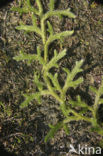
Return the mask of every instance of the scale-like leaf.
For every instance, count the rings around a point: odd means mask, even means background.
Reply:
[[[53,138],[57,131],[62,128],[63,124],[62,122],[58,122],[55,126],[51,127],[50,131],[48,132],[44,140],[46,142],[50,140],[52,138]]]
[[[71,87],[75,88],[80,84],[83,82],[83,78],[80,78],[76,80],[75,81],[71,80],[68,85],[68,88]]]
[[[55,0],[50,0],[49,5],[49,10],[52,11],[54,10],[54,6]]]
[[[33,26],[27,25],[19,25],[21,26],[17,26],[16,29],[19,30],[23,30],[31,32],[35,32],[40,35],[42,34],[39,28]]]
[[[91,86],[89,88],[93,93],[97,94],[97,90],[98,91],[95,87]]]
[[[81,69],[82,63],[83,65],[83,60],[79,60],[81,61],[76,61],[76,65],[75,66],[72,70],[70,75],[70,79],[73,80],[77,74],[78,73],[83,71],[83,69]]]
[[[42,91],[43,89],[44,83],[42,82],[40,82],[39,78],[40,80],[40,76],[38,75],[34,72],[34,81],[39,91]]]
[[[19,12],[20,14],[25,13],[30,13],[28,12],[35,13],[37,16],[39,14],[37,9],[32,6],[30,2],[30,0],[25,0],[27,1],[19,1],[20,3],[19,2],[19,7],[12,7],[10,10]],[[23,7],[20,6],[24,5],[23,6]]]
[[[99,100],[99,104],[103,104],[103,98],[102,98],[100,99]]]
[[[96,132],[100,135],[102,135],[103,137],[103,127],[102,129],[99,125],[95,125],[97,126],[91,128],[91,131]]]
[[[61,86],[60,85],[58,81],[58,74],[56,72],[54,76],[50,73],[48,73],[48,76],[51,80],[55,88],[55,90],[59,90],[57,91],[62,92]]]
[[[63,92],[66,93],[69,87],[71,87],[76,88],[79,84],[83,82],[83,78],[78,78],[80,79],[74,80],[74,79],[77,74],[82,71],[81,67],[83,63],[83,60],[79,60],[81,61],[76,62],[76,64],[74,68],[73,68],[71,72],[68,70],[67,72],[67,69],[63,69],[66,71],[67,75],[67,77],[63,88]]]
[[[63,124],[63,129],[64,129],[66,134],[68,135],[70,132],[69,133],[69,129],[67,125],[68,124]]]
[[[80,96],[78,95],[75,101],[73,100],[69,100],[69,102],[72,106],[73,107],[79,107],[83,108],[80,112],[82,113],[88,110],[92,111],[92,107],[88,106],[84,101],[82,101]]]
[[[62,16],[66,16],[70,18],[75,18],[76,16],[69,10],[71,9],[66,9],[68,10],[62,10],[48,11],[48,12],[44,14],[43,19],[43,20],[47,20],[49,17],[54,16],[58,16],[58,17]]]
[[[47,30],[50,34],[50,36],[53,35],[53,28],[49,21],[47,21],[48,29]]]
[[[25,101],[20,104],[20,107],[21,109],[27,107],[31,101],[35,99],[39,102],[40,102],[40,98],[41,94],[38,92],[28,95],[29,94],[23,94],[26,99],[25,100]]]
[[[64,31],[60,33],[57,33],[53,35],[49,36],[48,40],[47,41],[46,43],[49,47],[49,44],[56,40],[59,40],[57,39],[61,40],[61,38],[65,37],[70,36],[74,33],[73,29],[72,31]]]
[[[38,7],[39,11],[39,16],[41,16],[43,12],[43,10],[42,5],[40,0],[36,0],[36,3]]]
[[[23,60],[21,61],[25,60],[28,61],[28,65],[29,63],[30,65],[31,61],[38,60],[38,56],[34,54],[26,54],[21,50],[19,55],[18,55],[14,57],[13,57],[16,61],[20,61]]]
[[[20,14],[24,13],[28,13],[30,11],[28,10],[30,9],[26,8],[14,7],[9,10],[14,11],[21,13]]]
[[[37,19],[35,15],[33,13],[32,16],[32,23],[34,27],[37,27]]]
[[[48,72],[52,67],[58,67],[58,66],[57,62],[66,55],[66,49],[65,49],[57,55],[54,55],[54,56],[48,63],[45,68]]]

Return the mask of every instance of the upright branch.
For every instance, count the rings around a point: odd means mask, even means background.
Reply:
[[[100,97],[103,93],[103,81],[101,86],[98,91],[96,88],[90,87],[90,88],[96,95],[95,101],[93,106],[89,106],[83,101],[82,100],[80,96],[77,96],[76,100],[75,101],[71,99],[70,98],[68,102],[67,103],[66,98],[69,89],[78,87],[83,81],[83,77],[76,78],[76,75],[81,72],[82,72],[82,68],[83,60],[77,61],[74,67],[71,71],[69,69],[65,68],[63,69],[66,74],[66,79],[64,80],[64,84],[62,87],[61,85],[58,78],[58,73],[53,74],[51,71],[52,68],[59,68],[59,64],[58,63],[66,54],[66,49],[65,49],[58,53],[56,49],[52,49],[53,53],[52,57],[53,58],[49,59],[49,47],[55,40],[59,40],[63,37],[71,36],[73,34],[74,30],[68,30],[57,33],[54,32],[53,27],[49,20],[49,18],[53,16],[57,16],[60,18],[61,16],[65,16],[71,18],[75,18],[76,16],[69,10],[71,9],[61,10],[55,10],[55,0],[50,0],[49,7],[49,11],[45,13],[44,13],[42,4],[41,0],[36,0],[36,2],[37,8],[35,8],[31,5],[30,0],[26,0],[22,5],[22,8],[21,6],[17,8],[12,8],[12,10],[17,11],[21,13],[27,13],[31,14],[32,25],[21,25],[16,27],[16,29],[20,30],[24,30],[30,32],[34,32],[42,39],[43,49],[41,49],[38,45],[37,48],[37,53],[35,54],[26,54],[22,51],[19,52],[21,53],[13,58],[18,61],[25,60],[30,64],[32,60],[33,61],[38,61],[42,66],[42,70],[41,70],[38,75],[38,72],[34,72],[34,82],[36,86],[36,91],[35,89],[34,93],[28,94],[24,94],[25,100],[20,106],[21,109],[28,106],[30,102],[34,100],[34,99],[40,103],[41,105],[42,101],[41,100],[43,96],[48,95],[53,97],[60,105],[59,109],[60,109],[63,114],[64,118],[63,121],[58,122],[56,125],[50,125],[50,130],[45,138],[45,142],[47,142],[50,138],[54,137],[55,133],[61,128],[65,128],[64,129],[67,135],[68,133],[68,127],[67,123],[68,123],[75,120],[76,121],[83,120],[91,123],[94,128],[99,134],[103,134],[102,130],[98,124],[97,117],[97,113],[98,107],[102,102],[103,104],[103,98]],[[91,113],[92,118],[86,116],[87,111],[90,111]],[[76,111],[76,107],[79,107],[78,111]],[[38,18],[39,18],[40,23],[37,22]],[[40,75],[42,75],[42,79],[41,81]]]

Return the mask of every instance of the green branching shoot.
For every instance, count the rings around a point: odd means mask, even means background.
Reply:
[[[77,96],[76,102],[71,99],[69,101],[67,105],[66,98],[68,89],[73,88],[75,89],[77,87],[83,82],[83,78],[81,77],[80,77],[76,79],[76,75],[82,71],[83,60],[78,61],[74,64],[74,68],[70,71],[69,69],[65,68],[63,69],[66,74],[66,78],[64,81],[64,86],[61,86],[61,85],[58,79],[58,73],[52,74],[50,69],[54,68],[58,68],[59,66],[58,62],[65,56],[66,56],[66,49],[62,49],[64,50],[58,52],[56,49],[52,49],[52,57],[53,58],[49,59],[49,46],[56,40],[60,40],[60,39],[65,37],[70,36],[73,34],[74,30],[67,30],[59,33],[55,33],[52,25],[49,19],[50,17],[54,16],[63,17],[65,16],[69,18],[73,18],[77,17],[69,10],[71,9],[63,10],[55,10],[55,0],[50,0],[49,5],[49,11],[45,13],[44,14],[43,7],[41,1],[42,0],[36,0],[36,3],[37,7],[35,8],[31,5],[30,0],[26,0],[22,5],[22,7],[14,8],[12,8],[12,10],[17,11],[22,14],[23,13],[30,13],[31,15],[32,25],[21,25],[16,27],[16,29],[26,31],[34,32],[42,39],[43,49],[41,49],[37,45],[37,52],[34,54],[26,54],[22,51],[16,56],[13,58],[17,61],[25,60],[27,63],[31,63],[31,61],[38,61],[42,66],[42,70],[40,71],[40,75],[42,75],[42,81],[40,78],[38,74],[36,72],[34,75],[34,82],[37,88],[35,92],[29,95],[25,94],[24,95],[25,100],[20,106],[20,108],[24,109],[23,108],[28,106],[31,101],[35,100],[39,103],[43,102],[42,101],[42,97],[46,95],[52,96],[60,105],[60,110],[64,117],[63,121],[59,121],[56,125],[50,125],[50,130],[45,138],[45,142],[52,138],[59,129],[63,128],[67,134],[69,133],[68,126],[68,124],[72,121],[76,121],[83,120],[91,123],[91,124],[94,128],[99,134],[103,134],[102,130],[98,124],[97,119],[97,113],[98,107],[102,102],[103,104],[103,98],[100,97],[103,93],[103,81],[101,87],[97,90],[96,88],[90,87],[91,91],[93,91],[96,95],[94,104],[93,106],[89,106],[83,101],[82,100],[80,96]],[[87,111],[91,111],[91,118],[87,116],[86,115]],[[39,18],[40,22],[38,26],[37,18]],[[76,110],[76,107],[80,108],[78,113]],[[41,55],[41,50],[43,53],[43,55]]]

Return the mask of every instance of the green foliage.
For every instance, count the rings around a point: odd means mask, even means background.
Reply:
[[[50,0],[49,6],[49,10],[52,11],[54,10],[54,6],[55,0]]]
[[[46,136],[44,141],[46,142],[50,139],[54,137],[55,133],[61,128],[63,123],[62,122],[58,122],[55,126],[49,125],[50,129],[51,128],[47,135]]]
[[[82,67],[83,61],[84,60],[80,60],[82,61],[76,62],[76,64],[72,71],[70,72],[68,69],[64,68],[64,70],[67,74],[67,76],[64,87],[63,88],[63,93],[65,94],[67,91],[69,87],[71,87],[76,88],[79,84],[83,82],[83,78],[80,78],[74,81],[73,81],[76,75],[80,72],[82,72],[81,65]]]
[[[25,101],[20,105],[20,109],[28,106],[30,102],[34,100],[34,99],[39,103],[41,103],[41,100],[43,96],[48,95],[52,96],[60,105],[60,110],[62,113],[64,117],[64,119],[53,126],[50,126],[50,130],[45,138],[45,142],[46,142],[53,137],[59,129],[63,128],[67,134],[69,133],[68,126],[68,124],[72,121],[76,121],[83,120],[91,123],[91,124],[93,128],[91,129],[102,135],[103,135],[102,129],[98,123],[97,118],[97,113],[98,107],[102,102],[103,104],[103,98],[100,97],[103,93],[103,80],[99,89],[97,89],[91,86],[90,89],[95,95],[95,101],[93,106],[89,106],[83,101],[79,95],[77,97],[75,101],[69,98],[68,105],[66,99],[68,89],[73,88],[75,89],[77,87],[83,82],[83,78],[81,77],[76,78],[76,75],[82,71],[83,60],[77,61],[74,67],[71,71],[67,68],[63,68],[63,69],[66,74],[66,79],[64,80],[64,84],[62,87],[58,79],[58,73],[52,74],[50,69],[53,68],[58,68],[59,66],[58,62],[65,56],[66,56],[66,49],[62,50],[61,52],[57,52],[57,50],[52,48],[53,54],[51,59],[49,59],[49,46],[56,40],[60,40],[65,37],[70,36],[72,35],[74,31],[72,30],[64,31],[59,33],[55,33],[53,29],[53,27],[49,20],[49,17],[54,16],[58,16],[59,18],[65,16],[70,17],[68,18],[73,18],[77,17],[69,10],[71,9],[63,10],[54,10],[54,8],[55,0],[50,0],[49,7],[49,11],[45,13],[44,13],[41,1],[40,0],[36,0],[36,2],[37,8],[35,8],[31,5],[30,0],[27,0],[23,2],[22,7],[21,6],[17,8],[12,8],[12,10],[17,11],[21,13],[30,13],[31,15],[32,25],[21,25],[17,27],[16,28],[16,29],[26,31],[34,32],[41,37],[43,45],[43,49],[40,49],[40,47],[37,47],[37,52],[34,53],[36,54],[26,54],[22,51],[21,50],[19,55],[13,58],[17,61],[26,60],[30,65],[31,61],[37,61],[42,65],[42,69],[39,74],[34,72],[34,82],[36,86],[36,91],[33,93],[28,95],[24,93]],[[91,114],[91,117],[88,117],[86,114],[89,110]],[[38,25],[37,20],[38,17],[40,21],[40,25]],[[42,79],[41,80],[40,75],[42,75]],[[80,110],[76,111],[76,109],[77,108]],[[42,53],[43,55],[40,54]]]
[[[9,117],[12,115],[12,111],[10,107],[9,106],[5,106],[5,104],[1,102],[0,103],[0,118]]]
[[[28,95],[27,94],[23,94],[26,100],[22,103],[21,102],[20,108],[24,108],[28,106],[28,105],[32,100],[36,99],[38,102],[39,104],[41,102],[40,95],[39,91],[38,93],[37,91],[36,93]]]

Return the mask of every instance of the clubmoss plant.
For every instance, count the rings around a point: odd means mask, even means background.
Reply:
[[[63,68],[64,72],[66,72],[66,78],[64,81],[64,86],[61,86],[61,85],[58,79],[58,73],[53,74],[51,71],[52,68],[58,68],[58,61],[60,61],[66,54],[66,49],[64,49],[60,52],[56,52],[58,51],[56,49],[52,49],[53,53],[51,59],[49,59],[49,54],[50,56],[49,49],[50,45],[56,40],[60,40],[62,38],[72,35],[74,31],[73,30],[69,30],[58,33],[54,32],[52,24],[50,22],[49,18],[53,16],[57,16],[60,18],[64,16],[71,18],[75,18],[75,15],[69,10],[71,9],[63,10],[55,10],[55,0],[50,0],[49,7],[49,11],[45,12],[44,14],[43,7],[41,1],[42,0],[36,0],[36,3],[37,7],[35,8],[31,5],[30,0],[25,0],[27,1],[23,1],[22,7],[14,8],[11,10],[17,11],[22,14],[23,13],[27,13],[31,14],[32,25],[21,25],[16,27],[16,29],[21,30],[23,30],[31,32],[35,32],[42,40],[43,48],[42,50],[40,46],[37,46],[37,52],[33,54],[26,54],[22,51],[21,50],[19,55],[13,58],[17,61],[26,60],[28,64],[32,62],[30,61],[38,61],[42,66],[42,70],[38,75],[35,71],[34,74],[34,82],[37,87],[37,91],[31,94],[24,94],[25,100],[20,106],[23,110],[23,108],[28,106],[30,102],[34,100],[34,99],[38,101],[38,103],[41,103],[42,97],[48,95],[53,97],[60,105],[60,110],[64,117],[64,119],[56,124],[57,125],[48,125],[50,126],[50,130],[46,136],[45,138],[45,142],[47,142],[50,138],[54,137],[55,134],[59,129],[64,128],[65,131],[68,135],[68,124],[72,121],[76,121],[83,120],[91,123],[94,128],[99,134],[103,134],[102,129],[99,125],[97,119],[97,113],[98,107],[102,102],[103,104],[103,98],[102,100],[101,95],[103,92],[103,82],[98,91],[95,87],[90,87],[90,88],[96,95],[95,101],[93,106],[89,106],[84,102],[82,101],[80,96],[77,96],[77,100],[75,101],[74,102],[71,98],[67,104],[66,98],[68,89],[70,88],[74,88],[74,89],[80,85],[83,81],[83,80],[82,76],[76,79],[75,78],[78,73],[82,72],[82,68],[81,67],[83,63],[83,60],[78,61],[76,62],[74,67],[71,71],[67,68]],[[91,111],[91,117],[86,116],[87,111]],[[38,26],[37,18],[39,18],[40,22]],[[80,108],[80,110],[76,112],[76,107]],[[40,79],[40,75],[42,75],[43,80]]]

